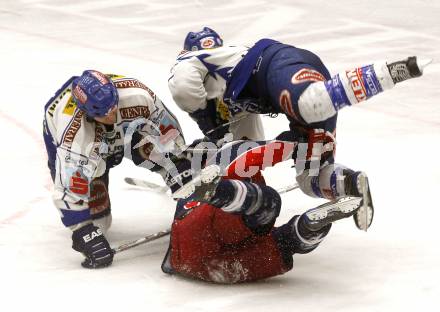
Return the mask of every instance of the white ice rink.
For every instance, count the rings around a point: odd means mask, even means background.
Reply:
[[[228,1],[194,0],[75,0],[0,0],[0,141],[2,146],[0,154],[0,311],[73,311],[77,312],[136,311],[253,311],[438,311],[440,304],[440,208],[438,196],[440,192],[440,0],[337,1],[315,0],[232,0]],[[136,77],[151,87],[179,118],[189,142],[199,136],[194,123],[174,105],[167,87],[167,75],[188,31],[197,30],[206,25],[218,30],[227,44],[250,44],[262,37],[269,37],[317,52],[333,73],[382,59],[393,61],[412,55],[435,59],[422,78],[405,82],[367,102],[341,111],[338,123],[338,162],[369,173],[376,209],[375,220],[368,233],[357,231],[351,219],[338,222],[321,246],[311,254],[295,256],[294,269],[284,275],[256,283],[227,286],[204,283],[166,275],[159,270],[168,242],[166,238],[116,255],[112,267],[100,270],[87,270],[80,267],[82,256],[71,249],[70,231],[65,229],[51,200],[51,183],[47,167],[41,128],[44,104],[69,77],[90,68]],[[127,162],[112,170],[110,186],[114,223],[107,237],[113,246],[168,227],[173,213],[173,201],[165,196],[129,188],[123,181],[124,176],[147,178],[159,182],[159,178]],[[283,195],[283,207],[279,223],[321,202],[296,192]],[[284,186],[294,177],[294,171],[285,164],[268,171],[269,185]],[[263,117],[268,139],[287,128],[285,117],[274,119]]]

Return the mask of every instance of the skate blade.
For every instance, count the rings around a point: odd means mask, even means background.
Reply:
[[[332,202],[326,203],[306,213],[308,219],[312,222],[318,222],[323,220],[327,218],[332,218],[333,220],[337,220],[345,217],[349,217],[355,210],[359,208],[362,198],[356,197],[344,197]]]
[[[353,217],[356,225],[360,230],[367,231],[371,225],[373,218],[374,210],[371,198],[371,194],[369,190],[369,185],[367,176],[361,176],[360,179],[361,188],[363,197],[362,198],[362,204],[358,211],[357,211]]]

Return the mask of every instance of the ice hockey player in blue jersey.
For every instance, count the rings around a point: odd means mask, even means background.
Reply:
[[[209,139],[219,145],[223,144],[225,135],[229,132],[237,139],[258,133],[259,124],[250,122],[247,116],[258,114],[284,114],[290,122],[290,129],[280,134],[277,139],[287,141],[298,142],[294,156],[297,174],[296,179],[304,193],[311,196],[332,199],[347,195],[368,198],[372,210],[370,187],[360,188],[360,180],[365,181],[366,177],[365,173],[352,170],[334,162],[334,157],[337,116],[340,109],[366,100],[406,80],[421,76],[424,68],[427,64],[414,57],[394,62],[382,62],[354,68],[344,71],[332,76],[319,57],[312,52],[270,39],[261,39],[250,48],[242,46],[225,46],[217,33],[209,28],[205,28],[200,32],[190,32],[186,38],[184,45],[185,50],[180,53],[171,71],[169,82],[169,88],[177,105],[191,116]]]
[[[96,268],[108,266],[112,263],[113,253],[104,235],[111,223],[110,197],[108,192],[109,170],[120,163],[125,156],[131,159],[135,164],[149,169],[162,175],[174,192],[186,181],[174,179],[179,173],[179,168],[188,163],[187,159],[179,157],[181,148],[185,144],[179,123],[157,96],[146,86],[137,79],[114,75],[105,75],[95,70],[87,70],[80,76],[72,76],[56,93],[45,106],[44,137],[48,155],[48,164],[54,184],[53,200],[60,213],[63,224],[72,230],[73,249],[84,254],[86,258],[82,265],[88,268]]]

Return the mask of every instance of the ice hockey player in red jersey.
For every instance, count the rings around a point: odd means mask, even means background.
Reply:
[[[274,276],[288,272],[293,266],[293,255],[309,253],[317,247],[329,232],[332,222],[352,216],[360,209],[361,198],[341,198],[336,202],[324,204],[292,218],[284,225],[276,227],[274,225],[281,209],[281,199],[277,191],[263,183],[253,183],[252,178],[259,175],[259,171],[245,179],[230,179],[237,176],[238,171],[249,171],[251,165],[263,169],[264,153],[269,151],[268,144],[262,143],[256,150],[233,154],[230,164],[225,169],[226,177],[218,183],[201,184],[189,198],[179,200],[172,228],[169,248],[161,268],[165,273],[182,275],[206,281],[226,284],[253,281]],[[282,142],[271,142],[270,144],[278,143],[278,149],[274,149],[276,156],[270,166],[283,159],[280,155],[288,146]],[[241,143],[237,142],[234,150],[238,150]]]
[[[302,191],[309,196],[332,199],[347,195],[372,197],[367,183],[366,189],[360,189],[360,180],[366,179],[366,174],[360,171],[355,171],[335,162],[334,155],[337,116],[340,109],[366,100],[406,80],[421,76],[424,68],[428,63],[412,57],[394,62],[381,62],[353,68],[332,76],[320,58],[312,52],[270,39],[259,40],[250,48],[243,46],[225,46],[219,35],[212,29],[205,27],[201,32],[189,32],[184,43],[184,51],[180,53],[171,71],[169,82],[169,88],[177,105],[191,116],[210,140],[218,145],[223,144],[225,135],[230,132],[235,140],[245,137],[259,137],[260,124],[248,118],[257,114],[284,114],[290,122],[290,129],[280,134],[276,139],[298,142],[298,151],[294,155],[297,181]]]
[[[112,264],[113,254],[104,234],[111,224],[110,196],[108,192],[109,170],[120,163],[124,156],[130,158],[135,164],[149,169],[162,175],[174,192],[182,185],[175,182],[174,176],[179,174],[178,168],[182,167],[182,162],[189,162],[184,158],[179,158],[180,148],[185,144],[178,121],[155,94],[146,86],[137,79],[114,75],[105,75],[95,70],[87,70],[80,76],[73,76],[56,93],[45,106],[44,137],[48,155],[48,164],[54,184],[53,200],[60,213],[63,224],[72,230],[73,249],[84,254],[86,258],[82,265],[88,268],[98,268]]]

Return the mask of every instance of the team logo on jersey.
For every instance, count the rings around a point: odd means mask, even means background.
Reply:
[[[362,73],[362,71],[359,67],[355,69],[348,71],[346,71],[346,75],[351,87],[356,99],[358,103],[367,99],[367,94],[363,80]]]
[[[190,201],[186,203],[185,203],[183,207],[183,208],[187,210],[195,208],[201,205],[202,203],[198,201]]]
[[[289,91],[285,89],[285,90],[282,91],[279,98],[279,102],[281,107],[286,114],[295,119],[298,120],[298,118],[293,109],[293,108],[291,100],[291,96]]]
[[[315,70],[307,68],[304,68],[299,71],[293,75],[291,80],[292,84],[297,84],[302,83],[308,81],[314,81],[312,82],[322,81],[326,80],[324,76],[322,74]]]
[[[209,49],[214,47],[215,46],[215,42],[213,37],[205,37],[200,40],[201,47],[204,49]]]
[[[89,183],[88,179],[82,171],[81,169],[77,169],[72,175],[69,180],[69,190],[74,193],[80,195],[84,195],[88,194],[89,190]]]
[[[73,95],[83,104],[85,104],[87,100],[87,96],[85,92],[83,91],[79,85],[77,85],[73,90]]]

